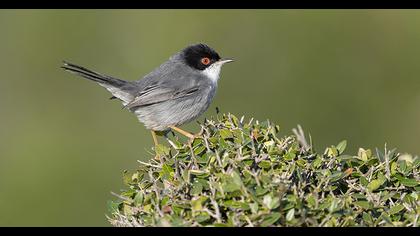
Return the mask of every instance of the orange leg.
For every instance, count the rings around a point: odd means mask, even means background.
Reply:
[[[154,130],[151,130],[152,137],[155,145],[155,147],[159,144],[157,138],[156,134]]]
[[[195,135],[192,134],[177,127],[173,126],[168,126],[172,129],[185,136],[189,138],[190,140],[195,138]]]
[[[152,137],[154,142],[155,148],[155,152],[156,150],[156,149],[159,143],[158,142],[156,134],[154,130],[151,130]],[[161,160],[159,155],[157,154],[156,153],[155,160]]]

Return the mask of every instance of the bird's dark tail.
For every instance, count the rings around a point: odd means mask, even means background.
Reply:
[[[100,85],[104,87],[110,92],[111,92],[113,96],[123,101],[123,104],[125,104],[133,99],[133,95],[130,93],[130,88],[134,85],[128,81],[123,80],[115,78],[110,76],[104,75],[99,73],[77,65],[67,62],[63,61],[63,66],[60,67],[65,70],[85,78],[96,82]]]
[[[121,87],[123,86],[128,82],[123,80],[115,78],[105,75],[99,73],[88,69],[84,67],[80,66],[64,61],[63,62],[64,65],[60,68],[62,68],[65,70],[83,77],[90,80],[100,83],[111,85],[115,87]]]

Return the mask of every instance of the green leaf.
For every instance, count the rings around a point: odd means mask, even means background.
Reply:
[[[372,224],[373,223],[373,219],[371,215],[365,212],[363,212],[362,217],[365,222],[369,224],[368,225]]]
[[[288,161],[293,160],[296,156],[296,154],[292,152],[289,152],[287,153],[283,156],[284,160]]]
[[[311,208],[315,208],[316,204],[316,200],[314,196],[311,194],[307,199],[308,204]]]
[[[174,175],[174,169],[168,165],[167,164],[163,164],[162,167],[162,171],[161,169],[160,175],[163,177],[161,178],[168,179],[172,179]]]
[[[261,224],[262,227],[266,227],[270,226],[274,224],[280,219],[281,215],[280,213],[276,212],[269,214],[264,217],[264,219]]]
[[[354,204],[364,209],[371,209],[372,207],[372,203],[371,203],[367,201],[357,201],[355,202],[354,203]]]
[[[128,205],[124,204],[123,207],[123,214],[129,216],[131,216],[133,213],[132,207]]]
[[[393,225],[392,222],[392,221],[387,213],[383,212],[380,216],[379,218],[378,216],[378,220],[382,220],[381,219],[385,220],[388,224]]]
[[[246,210],[250,209],[249,204],[242,202],[232,200],[228,200],[226,201],[225,201],[223,205],[227,207],[230,207],[236,209]]]
[[[176,140],[172,140],[168,139],[169,144],[176,150],[181,150],[183,147],[183,145],[180,141]]]
[[[269,190],[266,188],[260,187],[262,186],[257,186],[255,190],[257,196],[260,196],[266,194]]]
[[[361,177],[359,179],[361,184],[366,187],[369,183],[367,179],[363,176],[359,176]]]
[[[169,216],[171,220],[170,220],[172,225],[170,226],[174,227],[189,226],[185,224],[183,218],[180,217],[176,215],[171,215]],[[201,216],[201,215],[202,214],[198,215]],[[201,213],[204,214],[206,213]]]
[[[193,186],[190,192],[191,195],[197,195],[201,193],[202,193],[203,187],[204,186],[200,183],[196,181],[193,184]]]
[[[161,144],[159,144],[157,145],[155,150],[157,155],[159,155],[168,156],[170,152],[170,148]]]
[[[144,196],[142,192],[137,192],[137,193],[134,198],[133,201],[134,199],[134,203],[136,206],[140,206],[143,202]]]
[[[418,181],[414,179],[402,178],[401,180],[400,178],[400,183],[405,186],[410,187],[416,187],[419,183]]]
[[[392,176],[396,174],[397,173],[397,169],[398,165],[396,162],[392,162],[391,164],[390,171]]]
[[[402,205],[398,204],[392,207],[391,208],[388,213],[390,214],[388,215],[393,215],[399,212],[404,209],[406,208]]]
[[[295,216],[294,215],[295,211],[293,207],[292,209],[289,210],[286,215],[286,221],[290,222],[291,221],[293,220]]]
[[[419,198],[418,194],[415,192],[411,193],[410,195],[414,200],[418,200]]]
[[[194,150],[194,154],[197,156],[199,155],[206,150],[206,146],[200,146]]]
[[[192,209],[192,210],[197,211],[198,211],[202,210],[202,206],[201,201],[197,200],[193,200],[191,201]]]
[[[148,204],[143,206],[143,211],[147,213],[150,213],[152,206],[151,204]]]
[[[338,156],[339,153],[336,147],[332,146],[332,147],[327,148],[325,153],[327,153],[325,154],[329,157],[334,157]]]
[[[206,212],[202,212],[196,216],[195,219],[198,223],[201,223],[206,221],[210,219],[210,217],[208,213]]]
[[[254,202],[255,203],[249,203],[249,208],[250,208],[252,213],[255,214],[258,212],[258,203]]]
[[[283,209],[281,210],[286,211],[290,209],[295,207],[295,204],[293,203],[287,203],[286,205],[281,208]]]
[[[405,175],[406,174],[407,166],[407,162],[404,160],[400,161],[398,161],[399,167],[400,174],[401,173]]]
[[[231,175],[232,178],[235,184],[239,186],[242,186],[243,182],[242,184],[242,180],[240,176],[237,171],[233,171]]]
[[[331,211],[331,213],[337,210],[338,203],[339,203],[337,199],[333,199],[329,208],[328,209],[330,213]]]
[[[209,162],[210,162],[211,158],[211,157],[215,157],[212,155],[214,154],[210,152],[206,152],[208,153],[196,154],[196,159],[197,163],[201,164],[205,164]]]
[[[375,179],[376,180],[372,180],[367,186],[368,190],[372,192],[373,191],[379,188],[382,184],[383,183],[379,180]]]
[[[344,151],[347,145],[347,141],[345,140],[344,140],[340,142],[336,147],[340,155],[341,154],[344,152]]]
[[[229,114],[230,120],[231,118],[233,125],[234,123],[234,127],[238,127],[239,126],[239,122],[238,118],[234,115],[233,114]]]
[[[318,157],[313,161],[312,165],[315,169],[320,167],[321,163],[322,163],[322,159]]]
[[[170,200],[169,196],[166,196],[162,198],[161,203],[160,201],[161,206],[163,206],[167,205],[167,204]]]
[[[382,172],[379,172],[377,176],[377,178],[381,185],[385,183],[387,179],[386,178]]]
[[[221,131],[220,129],[220,136],[224,139],[234,138],[233,137],[233,136],[232,132],[226,129],[222,129]]]
[[[368,158],[369,160],[372,154],[371,150],[369,149],[366,150],[362,148],[359,148],[358,155],[358,157],[362,160],[366,162],[367,160],[368,162]]]
[[[123,173],[123,181],[125,185],[130,185],[132,182],[132,175],[126,170],[124,170]]]
[[[273,197],[269,194],[264,196],[263,201],[264,205],[269,209],[273,209],[278,207],[280,204],[280,199],[277,197]]]
[[[259,167],[267,169],[271,167],[271,162],[269,161],[263,160],[259,163],[258,164]]]
[[[343,175],[343,172],[339,171],[334,171],[330,177],[330,181],[333,182],[337,181],[341,179]]]
[[[413,168],[419,168],[420,166],[420,158],[416,156],[413,162]]]
[[[111,213],[118,213],[119,211],[119,209],[118,208],[121,203],[121,201],[112,201],[111,200],[107,201],[108,212],[109,211]]]
[[[225,223],[214,223],[214,227],[232,227],[232,225]]]
[[[224,181],[222,184],[223,191],[229,193],[229,192],[233,192],[241,189],[241,186],[234,182],[233,182],[232,178],[228,178],[225,183]]]
[[[191,175],[195,175],[195,176],[203,178],[208,176],[209,174],[208,172],[201,170],[196,170],[192,169],[188,171]],[[186,170],[185,172],[187,172]]]
[[[203,208],[202,204],[208,199],[208,197],[202,196],[198,197],[196,197],[191,200],[191,209],[195,211],[201,211]]]
[[[401,184],[408,187],[416,187],[419,183],[418,181],[414,179],[410,179],[400,175],[401,174],[396,174],[395,176],[398,180],[400,183]]]
[[[362,194],[358,193],[356,193],[352,195],[353,198],[360,199],[366,199],[366,196]]]
[[[357,160],[358,159],[351,155],[339,155],[341,156],[337,157],[338,160],[343,161],[353,160]]]

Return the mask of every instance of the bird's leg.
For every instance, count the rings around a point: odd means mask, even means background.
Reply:
[[[191,144],[194,140],[195,138],[199,136],[199,134],[195,135],[181,129],[175,126],[168,126],[173,130],[174,130],[179,133],[189,138],[189,144]]]
[[[191,139],[195,138],[196,137],[192,134],[179,128],[174,126],[170,126],[170,128],[187,137]]]
[[[156,149],[159,143],[158,144],[157,136],[154,130],[151,130],[152,137],[154,142],[155,147],[155,151],[156,153]],[[160,157],[157,153],[155,157],[156,160],[160,160]]]
[[[159,142],[158,144],[157,136],[154,130],[151,130],[151,132],[155,147],[156,146],[158,146]]]

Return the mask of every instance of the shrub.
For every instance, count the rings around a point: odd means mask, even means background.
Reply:
[[[140,162],[139,168],[133,173],[124,172],[124,181],[128,188],[119,194],[117,199],[109,202],[110,214],[108,218],[113,226],[417,226],[419,222],[420,206],[419,187],[419,174],[420,158],[407,154],[400,154],[392,150],[376,151],[360,148],[357,155],[345,155],[346,141],[329,147],[322,153],[316,153],[305,138],[302,129],[294,129],[294,135],[278,138],[279,127],[269,122],[245,121],[229,114],[215,120],[206,120],[202,126],[202,135],[191,144],[181,142],[177,139],[168,140],[171,146],[159,145],[155,150],[161,157],[161,162],[152,158],[147,162]]]

